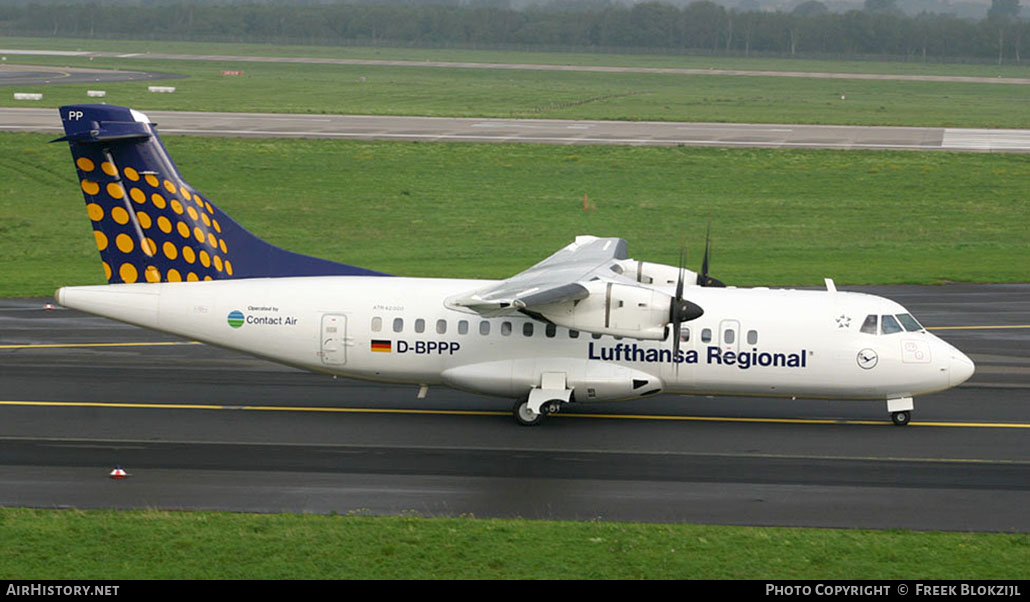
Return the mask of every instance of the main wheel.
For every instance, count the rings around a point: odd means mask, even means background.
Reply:
[[[909,424],[911,416],[911,413],[908,411],[903,411],[899,412],[893,412],[891,416],[893,424],[897,426],[905,426]]]
[[[543,412],[537,413],[532,412],[528,405],[528,398],[524,398],[516,402],[513,411],[514,418],[521,426],[534,426],[540,424],[546,416]]]

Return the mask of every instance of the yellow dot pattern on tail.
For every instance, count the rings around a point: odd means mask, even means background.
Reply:
[[[189,282],[235,278],[335,275],[358,276],[383,276],[378,272],[283,250],[254,236],[188,184],[180,174],[150,120],[144,114],[128,108],[109,105],[70,105],[59,108],[66,136],[57,140],[68,142],[105,275],[110,283]]]
[[[86,202],[87,214],[93,226],[97,246],[105,266],[117,266],[114,270],[104,268],[110,283],[182,281],[185,273],[188,280],[212,280],[231,276],[230,245],[221,235],[214,207],[187,184],[169,174],[149,173],[146,165],[119,165],[99,149],[79,146],[76,150],[83,152],[75,161]],[[91,150],[97,156],[87,156]]]

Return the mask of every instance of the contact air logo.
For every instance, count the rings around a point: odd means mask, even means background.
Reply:
[[[234,328],[238,328],[242,326],[244,322],[245,318],[244,314],[238,310],[234,310],[228,314],[227,320],[229,325]]]

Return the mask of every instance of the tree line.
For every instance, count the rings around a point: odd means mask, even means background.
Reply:
[[[790,12],[741,11],[703,0],[679,7],[655,2],[604,6],[577,11],[519,10],[491,6],[316,4],[278,6],[261,4],[231,5],[188,3],[132,6],[93,4],[37,4],[0,6],[0,35],[290,43],[305,44],[537,49],[544,50],[648,51],[698,54],[808,56],[852,58],[868,56],[903,57],[907,60],[1021,62],[1030,39],[1030,21],[1019,18],[1018,0],[995,0],[987,17],[977,22],[941,14],[904,15],[893,8],[893,0],[866,0],[866,9],[832,14],[816,0],[805,2]]]

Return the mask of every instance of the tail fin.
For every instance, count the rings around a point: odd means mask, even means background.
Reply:
[[[286,251],[255,237],[183,180],[147,116],[129,108],[104,105],[72,105],[59,108],[66,135],[57,140],[69,143],[108,282],[121,283],[268,277],[342,275],[386,275],[373,271]]]

